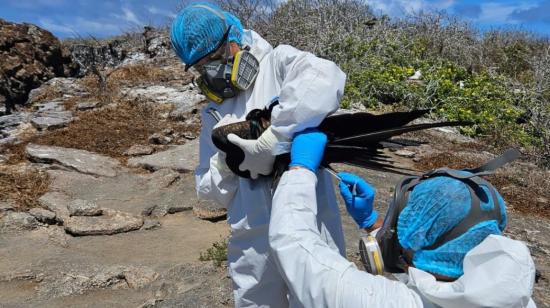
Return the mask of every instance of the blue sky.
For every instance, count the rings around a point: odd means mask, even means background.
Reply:
[[[98,37],[105,37],[121,33],[127,30],[136,29],[146,24],[161,25],[166,25],[175,14],[181,0],[24,0],[0,0],[0,17],[9,21],[34,23],[49,30],[61,38],[92,35]],[[397,17],[409,13],[423,11],[443,10],[462,17],[484,30],[493,28],[512,27],[536,32],[546,36],[550,36],[550,0],[513,1],[507,0],[476,1],[471,0],[365,0],[378,13],[382,13]]]

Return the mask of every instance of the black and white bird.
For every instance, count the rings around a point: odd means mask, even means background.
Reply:
[[[408,173],[406,169],[395,165],[391,158],[383,153],[384,148],[407,146],[411,144],[390,138],[409,132],[444,126],[459,126],[472,125],[468,121],[449,121],[409,125],[407,124],[429,112],[429,110],[415,110],[404,112],[394,112],[377,115],[364,112],[334,114],[325,118],[318,128],[327,135],[328,140],[321,166],[331,169],[330,164],[335,163],[342,163],[370,169],[381,170],[399,173]],[[251,110],[244,121],[218,127],[212,131],[212,139],[215,146],[226,154],[226,161],[228,168],[241,177],[250,178],[250,171],[242,171],[238,169],[244,158],[244,153],[240,148],[229,141],[226,136],[233,133],[244,139],[257,139],[270,124],[271,112],[273,105],[268,108]],[[290,155],[286,153],[277,156],[271,176],[278,177],[287,169],[290,162]]]

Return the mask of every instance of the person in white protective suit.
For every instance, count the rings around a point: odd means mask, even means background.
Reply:
[[[279,144],[289,141],[294,133],[309,127],[315,127],[328,115],[337,110],[343,92],[346,76],[334,63],[285,45],[274,48],[254,31],[244,30],[236,17],[211,4],[199,3],[184,8],[176,17],[171,29],[171,41],[176,52],[188,68],[193,67],[200,75],[198,85],[209,101],[202,113],[202,128],[200,136],[200,161],[195,173],[198,198],[213,200],[227,208],[231,234],[228,244],[228,267],[233,282],[235,303],[236,307],[288,307],[293,301],[269,251],[268,236],[272,197],[272,178],[264,176],[271,172],[274,160],[273,149]],[[272,109],[271,126],[256,140],[244,140],[234,135],[229,135],[229,140],[243,149],[246,156],[239,169],[250,171],[251,179],[238,177],[227,168],[224,152],[218,152],[211,139],[212,130],[216,126],[244,120],[248,112],[268,106],[275,99],[280,103]],[[329,174],[321,171],[316,175],[319,182],[316,195],[322,208],[316,217],[315,227],[326,247],[339,255],[345,255],[344,240],[336,198]],[[212,112],[223,118],[218,124]],[[248,75],[239,75],[241,71],[253,72]]]
[[[477,205],[483,212],[495,214],[498,220],[484,218],[480,216],[459,236],[432,249],[425,249],[456,224],[476,218],[469,215],[472,198],[464,182],[450,177],[440,176],[425,180],[414,187],[404,208],[394,216],[399,218],[396,225],[398,244],[403,248],[393,253],[403,253],[407,250],[413,250],[409,258],[401,258],[404,272],[398,275],[398,281],[357,269],[355,265],[331,249],[323,240],[317,229],[317,215],[323,206],[316,197],[318,186],[317,170],[323,154],[326,137],[323,133],[313,130],[307,130],[295,137],[292,145],[290,170],[284,173],[279,183],[273,200],[269,236],[271,250],[290,291],[302,307],[536,307],[531,298],[535,274],[534,264],[528,249],[524,243],[501,236],[499,231],[506,223],[504,204],[498,192],[493,194],[483,186],[483,191],[493,197],[483,198]],[[339,173],[341,178],[340,189],[349,212],[360,227],[372,231],[389,232],[384,227],[388,220],[381,221],[373,209],[374,189],[359,177],[348,173]],[[384,262],[392,260],[383,253],[378,253],[384,256]],[[381,245],[391,245],[382,238]]]

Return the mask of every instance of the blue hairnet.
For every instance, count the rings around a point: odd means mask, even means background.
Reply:
[[[228,36],[229,41],[242,45],[242,35],[244,30],[238,18],[231,14],[210,3],[195,3],[181,10],[172,23],[171,32],[171,41],[176,53],[185,64],[190,65],[194,64],[202,58],[212,52],[218,47],[226,32],[230,28]]]
[[[500,235],[506,226],[507,221],[504,201],[500,194],[496,192],[501,215],[500,221],[491,220],[483,221],[475,225],[462,235],[448,242],[433,250],[423,250],[424,247],[429,247],[443,234],[461,222],[469,213],[472,201],[469,189],[466,184],[459,180],[453,178],[441,176],[426,180],[417,185],[410,194],[406,207],[402,211],[399,216],[397,226],[398,239],[402,247],[414,251],[413,263],[415,267],[433,273],[455,278],[463,275],[463,261],[465,254],[483,241],[490,234]],[[480,199],[480,206],[482,210],[493,210],[493,201],[489,189],[483,184]]]

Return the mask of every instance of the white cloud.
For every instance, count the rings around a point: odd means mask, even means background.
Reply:
[[[431,4],[438,10],[444,10],[448,9],[453,6],[456,2],[455,0],[441,0]]]
[[[7,0],[7,5],[15,7],[25,9],[34,9],[47,7],[50,8],[55,7],[59,7],[67,4],[65,0],[35,0],[31,1],[11,0]]]
[[[175,18],[176,16],[176,14],[168,10],[166,10],[160,9],[154,6],[150,6],[148,7],[147,8],[148,12],[155,15],[166,16],[166,17]]]
[[[481,3],[481,13],[477,20],[481,22],[500,23],[504,23],[509,18],[507,17],[519,7],[515,5],[506,5],[499,3]]]
[[[371,6],[376,13],[380,13],[387,14],[391,16],[399,16],[416,13],[423,11],[445,10],[451,7],[455,2],[455,0],[440,0],[436,1],[418,0],[366,0],[367,4]]]
[[[124,7],[122,9],[124,13],[125,20],[131,23],[142,25],[143,23],[138,19],[136,15],[131,9]]]
[[[41,18],[38,22],[39,26],[40,26],[52,32],[56,32],[68,34],[73,34],[77,32],[71,27],[67,25],[63,24],[57,23],[49,19],[45,19]]]
[[[144,24],[130,8],[126,7],[122,7],[122,10],[123,14],[114,14],[116,13],[110,14],[115,18],[122,19],[128,23],[136,25],[142,25]]]
[[[75,24],[74,22],[74,27],[85,33],[87,32],[92,33],[104,33],[113,34],[121,32],[121,29],[123,25],[119,24],[109,23],[98,21],[88,20],[81,17],[77,17]]]
[[[50,19],[40,19],[38,23],[40,26],[52,32],[55,32],[64,36],[81,36],[85,37],[89,35],[113,35],[121,32],[123,25],[116,24],[97,21],[87,20],[81,17],[77,17],[77,18],[66,23],[57,22]]]
[[[481,3],[481,13],[476,20],[480,22],[487,23],[517,23],[517,21],[512,20],[509,18],[512,13],[517,10],[525,10],[536,6],[536,4],[528,2],[511,4],[507,4],[495,2],[491,2],[487,3]]]

